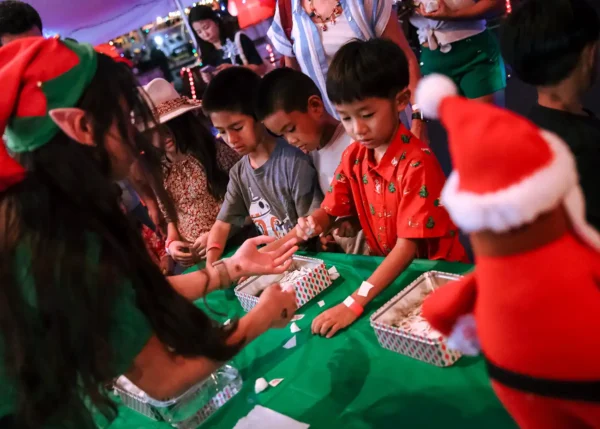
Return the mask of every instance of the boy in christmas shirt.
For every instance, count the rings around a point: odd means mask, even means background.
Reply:
[[[371,254],[385,256],[384,260],[362,286],[343,302],[324,312],[313,321],[312,332],[329,338],[355,321],[368,303],[398,277],[415,257],[435,260],[466,261],[466,254],[458,239],[457,229],[439,202],[440,194],[445,182],[445,177],[435,156],[426,145],[413,136],[398,120],[398,113],[404,109],[410,100],[407,60],[401,50],[393,43],[385,40],[375,39],[367,41],[354,41],[342,47],[335,56],[329,70],[327,82],[328,95],[336,107],[348,134],[356,140],[343,154],[341,163],[320,209],[308,217],[299,219],[295,232],[304,240],[328,230],[336,218],[357,215],[371,250]]]

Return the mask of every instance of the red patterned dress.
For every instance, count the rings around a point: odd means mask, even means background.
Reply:
[[[200,162],[194,156],[187,154],[181,161],[173,162],[165,161],[163,165],[163,185],[173,201],[178,219],[169,219],[161,203],[161,209],[167,221],[176,223],[181,239],[192,243],[201,235],[209,231],[215,222],[221,207],[222,202],[211,195],[208,190],[208,184],[205,171]],[[231,168],[240,158],[234,150],[221,141],[217,141],[217,162],[224,171],[228,172]]]

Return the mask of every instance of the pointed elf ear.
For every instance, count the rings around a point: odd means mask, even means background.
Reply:
[[[84,111],[78,108],[57,108],[49,111],[49,115],[58,127],[73,140],[81,144],[89,146],[95,146],[92,129]]]

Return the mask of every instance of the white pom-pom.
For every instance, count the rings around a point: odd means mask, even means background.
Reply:
[[[458,94],[457,87],[451,79],[443,75],[437,74],[433,74],[421,79],[417,88],[415,99],[421,110],[421,111],[425,117],[435,119],[439,117],[439,108],[443,99],[450,96],[454,96]]]

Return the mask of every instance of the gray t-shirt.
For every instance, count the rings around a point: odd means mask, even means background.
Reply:
[[[241,227],[249,214],[260,233],[280,238],[293,229],[299,217],[307,216],[314,210],[320,207],[323,197],[318,181],[318,176],[309,157],[296,148],[281,140],[277,140],[277,144],[268,161],[257,169],[251,167],[249,157],[245,156],[230,169],[230,178],[226,195],[217,220]]]

